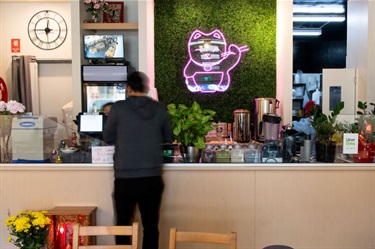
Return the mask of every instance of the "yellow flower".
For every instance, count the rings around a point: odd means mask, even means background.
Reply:
[[[45,215],[48,211],[35,212],[37,211],[30,211],[26,212],[22,211],[16,215],[9,217],[5,222],[11,235],[17,238],[8,237],[8,241],[12,243],[17,247],[24,248],[38,248],[43,246],[48,235],[48,229],[47,225],[52,221]]]

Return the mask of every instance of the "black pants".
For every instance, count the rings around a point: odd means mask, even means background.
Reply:
[[[159,231],[158,227],[160,206],[161,204],[162,194],[164,187],[162,176],[158,176],[154,177],[137,178],[125,179],[116,178],[114,184],[115,188],[114,195],[115,204],[117,219],[117,225],[130,225],[133,219],[136,204],[138,203],[139,208],[142,220],[143,230],[143,249],[158,249],[159,239]],[[117,236],[116,239],[116,244],[130,244],[129,237]]]

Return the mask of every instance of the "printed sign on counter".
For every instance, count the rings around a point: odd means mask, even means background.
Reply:
[[[358,152],[358,134],[356,133],[344,133],[343,140],[343,153],[346,154],[357,154]]]
[[[115,150],[114,146],[92,146],[92,163],[94,164],[109,163],[113,163],[113,157]]]

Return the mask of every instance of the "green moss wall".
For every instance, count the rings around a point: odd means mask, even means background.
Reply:
[[[237,109],[247,109],[253,113],[253,99],[260,97],[276,97],[276,0],[155,0],[155,86],[158,90],[159,100],[166,104],[170,103],[191,105],[194,100],[198,102],[202,108],[216,111],[215,121],[233,122],[233,111]],[[251,49],[244,53],[238,66],[231,71],[231,86],[226,92],[206,94],[189,92],[184,83],[183,70],[188,60],[187,45],[190,35],[196,28],[207,33],[217,29],[222,31],[228,44],[246,45]]]

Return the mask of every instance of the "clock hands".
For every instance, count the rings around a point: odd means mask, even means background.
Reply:
[[[47,26],[44,30],[48,38],[48,34],[53,30],[49,28],[49,18],[47,21]]]

